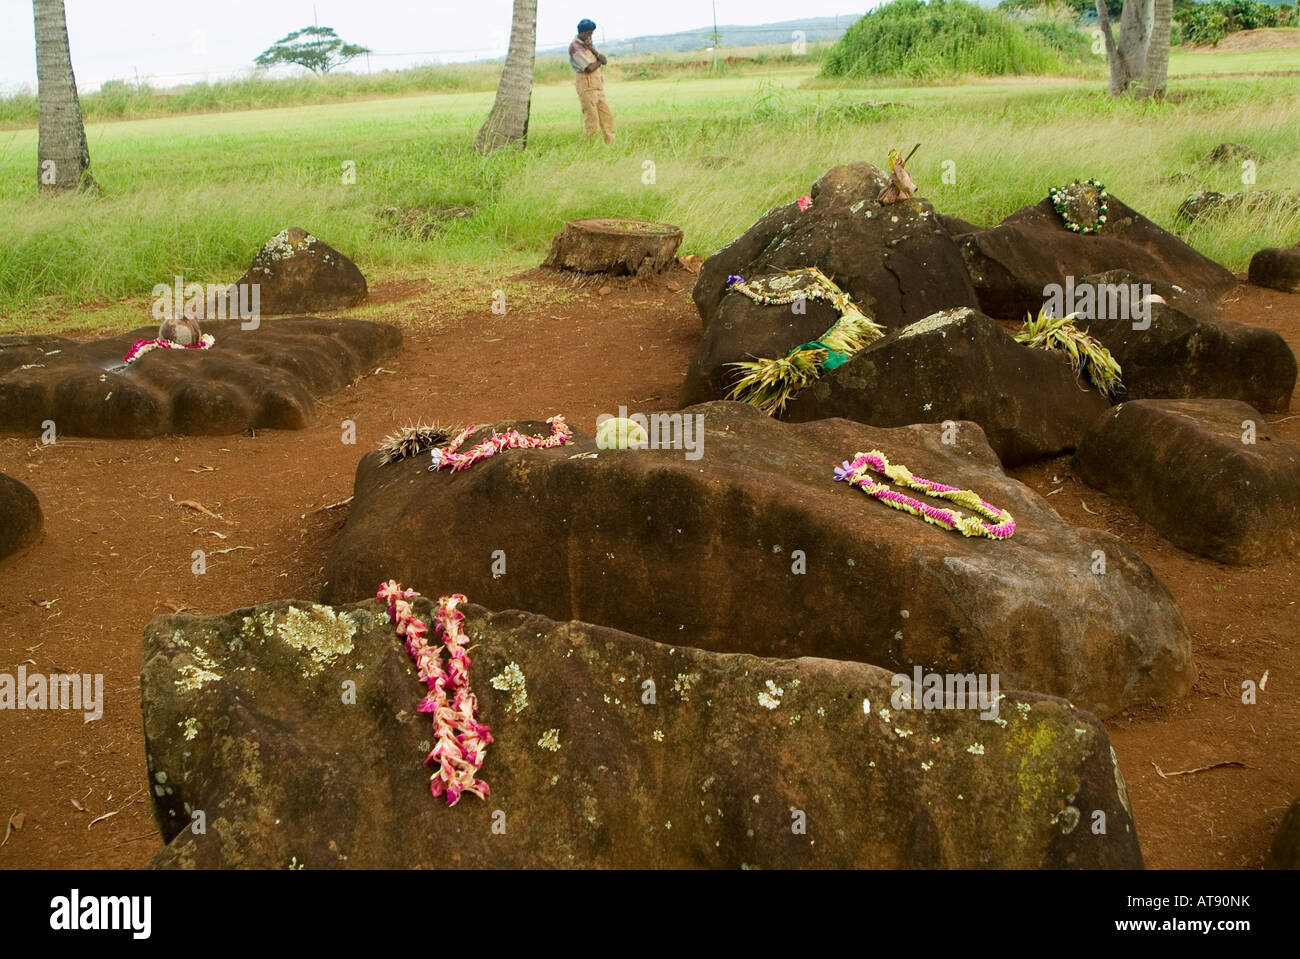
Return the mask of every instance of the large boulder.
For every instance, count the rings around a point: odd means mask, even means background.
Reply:
[[[1005,476],[978,426],[961,422],[952,437],[936,424],[883,429],[835,419],[797,425],[780,423],[744,404],[717,402],[683,410],[694,452],[670,449],[599,450],[586,434],[550,451],[508,451],[460,472],[430,472],[427,456],[383,465],[377,452],[359,463],[350,516],[327,561],[323,601],[354,601],[391,576],[434,594],[461,590],[494,608],[527,608],[556,619],[582,619],[674,644],[779,657],[813,655],[906,669],[919,662],[928,669],[1002,673],[1004,684],[1063,696],[1103,716],[1140,701],[1172,699],[1187,691],[1194,676],[1186,627],[1171,596],[1137,555],[1107,533],[1074,530],[1035,492]],[[1010,540],[969,539],[888,507],[832,479],[835,465],[873,447],[927,478],[976,491],[1014,516],[1019,528]],[[673,431],[651,421],[650,442]],[[1097,550],[1106,554],[1105,574],[1095,574]],[[524,423],[521,431],[546,432],[544,423]]]
[[[207,618],[162,616],[146,629],[141,686],[150,791],[156,820],[168,845],[153,860],[159,868],[732,868],[1133,868],[1143,864],[1123,781],[1103,725],[1060,699],[1004,690],[996,716],[981,719],[977,709],[899,709],[890,673],[876,667],[810,658],[781,660],[668,646],[600,627],[464,606],[472,651],[471,684],[493,739],[480,774],[491,786],[486,801],[467,795],[453,808],[431,797],[424,760],[433,739],[429,717],[415,711],[423,689],[382,608],[374,601],[340,608],[281,602]],[[429,602],[416,600],[416,612],[429,621]]]
[[[692,295],[706,327],[712,322],[727,291],[726,280],[731,274],[753,277],[804,267],[818,267],[851,296],[857,306],[887,329],[897,328],[946,308],[978,305],[959,252],[928,201],[919,197],[882,205],[877,197],[889,178],[871,163],[851,163],[832,168],[811,187],[812,206],[802,213],[796,203],[772,210],[735,241],[705,260]],[[741,330],[736,332],[735,359],[754,351]]]
[[[170,433],[215,435],[241,432],[250,428],[300,429],[308,424],[317,399],[341,390],[400,348],[402,334],[394,325],[354,319],[306,318],[263,321],[254,329],[242,329],[240,320],[204,321],[203,330],[216,338],[213,348],[205,350],[158,349],[141,356],[127,367],[122,360],[134,341],[156,337],[156,329],[143,328],[112,338],[82,343],[69,341],[0,343],[0,432],[39,434],[52,419],[58,434],[132,439]],[[11,348],[29,362],[15,364],[5,358]]]
[[[1300,293],[1300,246],[1293,248],[1265,248],[1257,252],[1250,261],[1248,276],[1250,282],[1256,285],[1274,289],[1289,293]]]
[[[879,340],[798,394],[789,404],[783,418],[800,422],[838,416],[881,427],[964,420],[978,423],[1005,467],[1054,456],[1073,450],[1089,426],[1110,404],[1106,397],[1076,375],[1064,353],[1027,347],[1017,342],[996,321],[970,308],[939,313]]]
[[[30,547],[39,539],[43,525],[43,517],[37,497],[24,483],[4,474],[0,474],[0,562],[18,554]]]
[[[1253,407],[1235,400],[1141,400],[1119,404],[1100,418],[1081,443],[1073,459],[1073,469],[1083,481],[1125,503],[1166,538],[1183,549],[1230,564],[1260,563],[1300,548],[1300,449],[1278,439]]]
[[[367,283],[360,270],[352,260],[300,227],[288,227],[269,240],[256,256],[246,272],[236,284],[237,288],[257,286],[260,291],[260,311],[262,315],[298,314],[352,308],[367,297]]]
[[[1065,227],[1050,198],[1011,214],[996,227],[962,235],[958,241],[983,311],[996,318],[1022,320],[1026,314],[1036,314],[1045,302],[1044,288],[1054,284],[1064,286],[1068,277],[1076,278],[1120,268],[1188,289],[1203,291],[1211,300],[1216,300],[1236,284],[1234,275],[1111,195],[1107,220],[1099,233],[1091,235],[1076,234]]]
[[[1192,292],[1141,277],[1125,270],[1114,270],[1084,278],[1084,285],[1141,290],[1145,285],[1166,302],[1149,301],[1150,316],[1140,321],[1126,315],[1079,319],[1077,324],[1109,349],[1121,366],[1125,398],[1222,398],[1242,400],[1265,412],[1287,411],[1297,380],[1297,358],[1283,337],[1274,330],[1221,319],[1216,306]]]

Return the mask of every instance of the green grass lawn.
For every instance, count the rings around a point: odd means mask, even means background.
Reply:
[[[368,99],[298,107],[90,124],[92,168],[105,196],[36,196],[36,133],[30,129],[0,131],[0,333],[125,322],[114,310],[80,321],[77,305],[127,300],[143,322],[139,299],[177,274],[202,283],[236,280],[265,239],[289,224],[301,225],[355,259],[372,282],[406,273],[500,275],[541,262],[552,236],[567,218],[601,215],[637,216],[676,223],[685,229],[684,252],[711,254],[771,207],[802,195],[819,174],[835,163],[865,159],[882,164],[889,148],[923,144],[909,168],[938,210],[987,224],[1045,196],[1049,186],[1097,176],[1119,197],[1170,229],[1178,203],[1194,188],[1241,189],[1239,171],[1200,168],[1195,161],[1221,140],[1244,142],[1266,156],[1255,189],[1293,192],[1300,176],[1300,90],[1291,76],[1195,77],[1186,60],[1222,62],[1235,54],[1176,56],[1170,103],[1108,99],[1102,80],[1010,80],[923,87],[833,86],[811,81],[813,69],[778,68],[759,75],[654,79],[608,86],[621,137],[613,149],[582,142],[576,94],[567,83],[535,89],[529,148],[481,159],[468,148],[492,100],[490,91]],[[1300,220],[1257,212],[1232,216],[1186,236],[1202,252],[1240,271],[1257,248],[1300,241]],[[396,232],[378,212],[385,206],[473,206],[473,217],[450,221],[427,241]],[[347,162],[355,164],[356,184],[342,182]]]

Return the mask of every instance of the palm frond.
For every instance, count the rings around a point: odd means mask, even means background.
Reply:
[[[1030,347],[1065,352],[1075,373],[1084,376],[1104,395],[1112,396],[1123,389],[1121,366],[1108,349],[1087,333],[1078,329],[1074,322],[1075,314],[1064,317],[1054,317],[1041,310],[1037,317],[1027,315],[1025,323],[1015,337],[1017,341]]]

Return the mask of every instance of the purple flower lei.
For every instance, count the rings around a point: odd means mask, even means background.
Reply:
[[[972,491],[942,484],[915,475],[901,465],[891,465],[885,455],[877,449],[866,453],[858,453],[852,462],[846,461],[834,469],[834,480],[856,487],[886,505],[919,516],[928,522],[946,529],[959,531],[966,536],[983,536],[995,539],[1006,539],[1015,533],[1016,525],[1009,513],[985,501]],[[993,526],[949,509],[937,508],[893,489],[884,482],[878,482],[869,474],[872,470],[895,482],[919,491],[928,496],[954,501],[994,521]]]

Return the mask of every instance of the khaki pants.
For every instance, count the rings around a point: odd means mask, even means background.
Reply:
[[[615,128],[612,113],[604,91],[603,77],[599,69],[591,73],[577,73],[576,78],[576,85],[582,108],[584,123],[584,132],[587,137],[593,137],[598,131],[602,132],[606,143],[611,145],[615,139]]]

